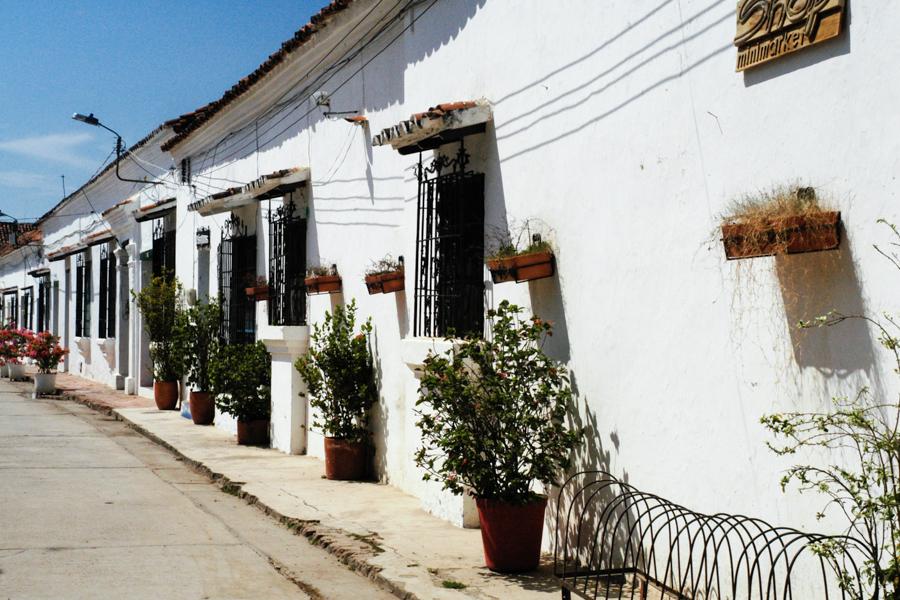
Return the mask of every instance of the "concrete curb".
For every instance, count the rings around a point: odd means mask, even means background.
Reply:
[[[233,482],[222,474],[214,471],[201,462],[188,457],[171,444],[124,416],[115,408],[79,395],[69,393],[56,396],[46,396],[41,399],[69,401],[82,405],[102,414],[113,417],[144,437],[170,452],[196,472],[206,477],[224,492],[235,496],[271,517],[296,534],[305,537],[310,543],[327,551],[352,570],[374,581],[394,595],[403,600],[424,600],[406,590],[402,583],[383,576],[380,568],[369,563],[367,553],[360,552],[353,537],[342,530],[322,525],[316,520],[304,520],[288,517],[264,503],[252,494],[242,491],[243,482]]]

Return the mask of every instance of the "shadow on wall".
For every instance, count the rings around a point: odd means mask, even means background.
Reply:
[[[544,351],[550,357],[564,364],[569,364],[571,354],[567,322],[558,275],[551,277],[528,282],[532,310],[534,314],[553,325],[553,335],[545,340]]]
[[[865,321],[857,320],[846,321],[835,328],[800,329],[797,325],[801,320],[808,321],[834,310],[847,315],[866,315],[867,311],[850,246],[845,239],[839,250],[775,257],[775,269],[788,323],[794,359],[800,368],[814,368],[825,376],[843,379],[861,371],[875,378],[877,361],[875,343]]]
[[[845,17],[844,30],[839,37],[821,43],[781,57],[777,59],[753,68],[744,71],[744,86],[748,87],[774,79],[838,56],[849,54],[851,50],[850,25],[850,3],[847,4]]]

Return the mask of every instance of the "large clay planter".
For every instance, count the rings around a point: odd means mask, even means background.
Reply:
[[[35,396],[53,394],[56,392],[56,373],[43,373],[39,372],[34,375],[34,386],[33,391]]]
[[[238,420],[237,425],[237,443],[240,445],[257,446],[267,446],[269,441],[269,419],[259,419],[261,420],[244,421]]]
[[[555,271],[555,258],[553,253],[548,251],[498,258],[488,259],[487,264],[494,283],[498,283],[510,281],[522,282],[551,277]]]
[[[179,393],[179,385],[177,381],[154,381],[154,400],[159,410],[176,410]]]
[[[194,423],[198,425],[209,425],[213,423],[215,411],[215,404],[212,396],[209,392],[197,391],[191,391],[189,395],[189,401],[191,417]]]
[[[515,573],[535,570],[539,565],[544,516],[547,501],[545,497],[532,503],[524,505],[512,505],[502,501],[486,499],[476,499],[480,522],[484,553],[486,564],[490,570],[503,573]]]
[[[328,480],[362,480],[366,474],[367,445],[363,442],[353,442],[338,438],[326,437],[324,441],[325,453],[325,475]]]
[[[768,256],[779,254],[794,254],[837,249],[840,244],[840,230],[841,214],[837,211],[827,211],[814,215],[796,216],[783,219],[776,224],[771,223],[753,228],[741,223],[722,224],[723,243],[727,260]]]
[[[367,290],[370,295],[381,293],[391,293],[404,290],[405,286],[405,280],[404,271],[392,271],[371,275],[366,275],[365,280]]]
[[[24,365],[19,363],[9,363],[7,366],[9,374],[9,378],[12,380],[21,380],[25,379],[26,375],[25,374]]]
[[[342,279],[340,275],[323,275],[319,276],[306,277],[304,281],[308,295],[328,293],[332,294],[340,292],[342,287]]]

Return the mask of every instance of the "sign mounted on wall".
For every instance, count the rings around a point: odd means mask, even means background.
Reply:
[[[737,10],[737,30],[734,43],[737,48],[737,72],[759,65],[784,55],[839,36],[842,30],[846,0],[739,0]]]

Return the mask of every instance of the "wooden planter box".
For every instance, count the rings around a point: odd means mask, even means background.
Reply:
[[[813,216],[800,216],[788,218],[773,226],[762,230],[756,229],[752,231],[746,224],[722,224],[723,241],[727,260],[768,256],[779,254],[793,254],[838,249],[840,242],[840,211],[832,211]]]
[[[252,298],[258,302],[263,301],[267,301],[269,298],[269,285],[263,286],[257,286],[245,288],[245,292],[247,296]]]
[[[393,271],[389,272],[365,276],[365,281],[369,295],[381,293],[391,293],[400,291],[405,289],[405,280],[404,271]]]
[[[546,251],[501,258],[489,259],[487,263],[494,283],[498,283],[511,281],[522,282],[551,277],[555,272],[555,258],[553,252]]]
[[[337,293],[341,291],[342,285],[342,280],[340,275],[323,275],[319,276],[306,277],[304,281],[308,295],[322,294],[327,293]]]

